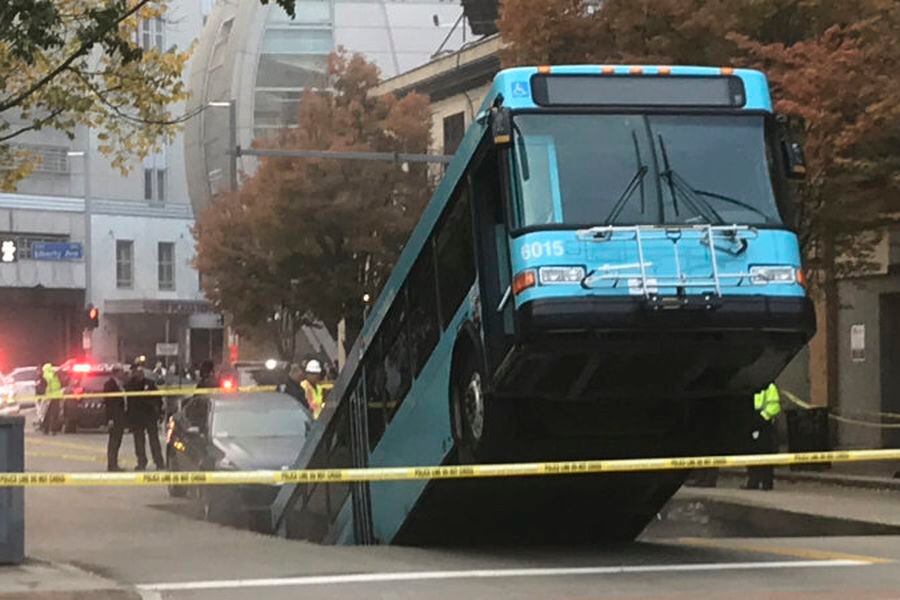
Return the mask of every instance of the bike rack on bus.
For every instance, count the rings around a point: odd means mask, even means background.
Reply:
[[[724,252],[736,256],[746,251],[750,239],[757,237],[758,233],[754,227],[737,225],[689,225],[674,227],[652,226],[598,226],[577,231],[577,235],[580,240],[600,243],[633,242],[636,247],[638,261],[633,263],[604,264],[590,271],[582,281],[582,287],[593,290],[599,282],[612,282],[611,287],[616,288],[623,280],[647,300],[655,298],[660,288],[675,288],[680,291],[686,288],[711,288],[717,298],[722,296],[723,282],[732,282],[730,286],[736,286],[751,278],[750,272],[721,272],[718,263],[717,252]],[[701,277],[689,277],[682,269],[679,244],[694,240],[709,248],[710,275]],[[674,275],[649,275],[648,271],[654,264],[646,259],[645,242],[662,239],[672,242],[675,271]],[[717,242],[726,242],[725,248]]]

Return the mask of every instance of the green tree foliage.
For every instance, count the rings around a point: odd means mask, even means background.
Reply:
[[[52,128],[73,137],[78,126],[86,126],[95,130],[101,142],[100,149],[124,173],[137,157],[143,157],[160,144],[174,138],[180,118],[171,114],[169,106],[188,97],[181,75],[190,53],[176,50],[141,49],[137,34],[140,20],[165,17],[165,0],[121,0],[100,2],[93,0],[5,0],[0,8],[0,162],[4,167],[0,174],[0,189],[11,189],[36,166],[36,159],[10,145],[16,138],[29,131]]]
[[[351,334],[360,326],[363,294],[377,295],[431,191],[426,165],[419,164],[403,166],[389,162],[282,158],[263,158],[256,173],[245,181],[239,192],[217,199],[200,216],[194,233],[197,241],[197,266],[204,275],[204,291],[217,307],[232,313],[237,330],[247,333],[266,331],[282,338],[279,343],[283,358],[293,358],[291,342],[300,326],[314,317],[334,332],[339,319],[348,317]],[[266,148],[425,153],[430,141],[430,112],[427,98],[413,93],[401,99],[370,94],[379,79],[377,68],[359,56],[338,52],[330,58],[331,93],[307,93],[300,102],[299,127],[282,131],[274,138],[258,142]]]

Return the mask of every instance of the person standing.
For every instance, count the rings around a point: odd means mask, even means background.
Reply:
[[[112,472],[121,471],[118,462],[118,456],[124,432],[127,425],[126,416],[126,401],[124,397],[106,397],[105,402],[105,408],[109,435],[107,449],[108,471]],[[117,365],[113,370],[111,376],[105,383],[103,389],[104,393],[114,393],[122,391],[122,381],[124,377],[124,370]]]
[[[774,420],[781,411],[780,395],[775,384],[771,383],[766,389],[754,395],[754,407],[757,417],[757,422],[751,434],[756,454],[770,454],[776,452],[776,433]],[[748,467],[748,479],[744,489],[753,489],[772,490],[774,483],[774,466],[766,466]]]
[[[141,471],[145,470],[148,462],[146,452],[146,438],[148,438],[151,452],[157,470],[165,470],[165,464],[161,449],[158,428],[158,422],[161,410],[159,397],[153,396],[142,396],[127,398],[127,419],[133,433],[135,452],[137,463],[136,470]],[[139,362],[132,365],[131,376],[124,387],[126,392],[139,392],[154,391],[158,389],[154,382],[146,378],[143,367]]]
[[[318,360],[312,359],[307,362],[304,369],[305,377],[300,384],[305,394],[306,403],[312,413],[314,419],[318,419],[324,407],[324,399],[323,390],[321,384],[323,373],[322,366]]]
[[[45,435],[50,434],[55,435],[57,432],[57,424],[59,419],[60,407],[60,399],[63,394],[61,381],[52,364],[48,362],[43,365],[42,370],[42,375],[45,400],[46,406],[41,424],[41,429]]]
[[[220,387],[214,372],[215,370],[213,361],[207,359],[200,364],[198,376],[199,375],[197,386],[198,389],[211,389]]]

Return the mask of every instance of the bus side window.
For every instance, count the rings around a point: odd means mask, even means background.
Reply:
[[[410,355],[407,331],[407,317],[408,313],[406,303],[407,291],[405,287],[396,297],[392,306],[381,326],[379,334],[382,338],[382,346],[384,353],[384,377],[387,421],[389,421],[399,406],[410,387],[411,383]]]
[[[455,195],[436,229],[436,267],[438,278],[442,312],[441,319],[443,328],[447,327],[475,280],[475,268],[473,242],[472,221],[470,210],[470,200],[467,187],[463,186]]]
[[[410,360],[413,371],[413,377],[417,377],[426,363],[440,336],[440,329],[432,241],[427,240],[421,255],[412,269],[408,278],[409,300],[409,312]]]
[[[381,438],[386,428],[385,409],[386,402],[384,378],[384,369],[380,349],[380,338],[376,338],[368,349],[364,363],[365,367],[367,414],[368,442],[370,451],[374,449]]]

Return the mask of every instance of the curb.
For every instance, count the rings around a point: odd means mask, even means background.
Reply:
[[[900,491],[900,479],[890,478],[844,475],[821,473],[791,472],[781,473],[776,471],[776,480],[792,482],[808,482],[847,487],[883,490]]]
[[[775,477],[776,481],[793,482],[814,483],[844,487],[866,489],[900,491],[900,478],[875,477],[826,473],[820,472],[789,471],[775,470]],[[745,477],[745,472],[735,469],[722,469],[721,474],[732,477]]]

